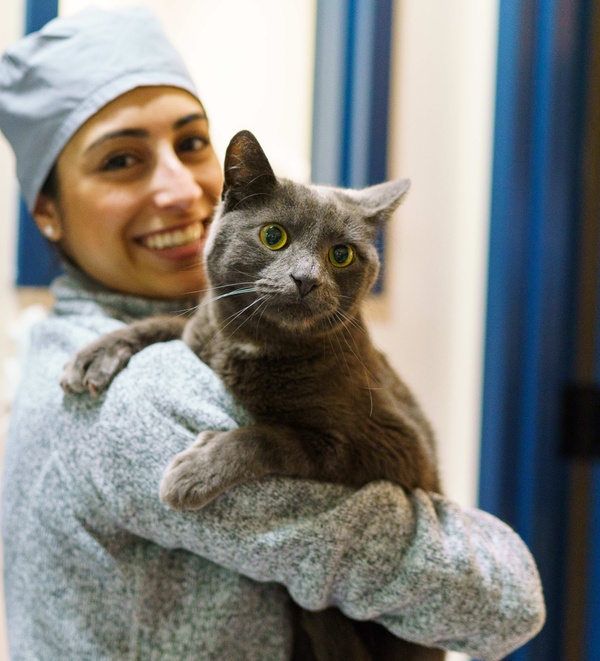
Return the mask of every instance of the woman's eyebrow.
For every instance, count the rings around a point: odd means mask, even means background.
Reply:
[[[149,132],[143,129],[135,129],[123,129],[114,131],[104,134],[87,147],[84,153],[86,154],[101,144],[108,140],[123,137],[139,137],[144,138],[149,136]]]
[[[185,116],[177,120],[173,125],[173,129],[176,130],[189,123],[195,121],[202,120],[206,120],[206,116],[204,112],[197,112]]]

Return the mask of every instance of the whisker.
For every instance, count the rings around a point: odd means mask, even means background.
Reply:
[[[252,278],[255,278],[255,275],[251,274],[253,273],[250,273],[243,271],[240,269],[232,266],[231,269],[232,270],[237,272],[243,275],[245,275]]]
[[[235,321],[245,312],[250,308],[255,305],[259,302],[263,300],[264,297],[259,297],[243,309],[238,311],[230,317],[226,324],[219,329],[218,333],[221,333],[228,326]],[[228,339],[240,329],[243,324],[253,315],[251,315],[241,323],[227,338]]]
[[[258,332],[260,323],[268,305],[269,301],[269,300],[268,296],[263,296],[264,300],[260,307],[257,310],[262,308],[259,319],[258,320],[256,326],[256,333],[255,337],[258,342]]]
[[[368,369],[358,353],[358,347],[354,338],[350,332],[350,337],[354,345],[354,349],[350,344],[343,330],[341,334],[349,349],[362,366],[364,371],[367,383],[367,390],[369,391],[370,405],[370,417],[373,413],[373,401],[372,390],[377,389],[372,387],[369,378],[370,376],[380,389],[381,385],[376,378]],[[335,316],[340,318],[342,313],[336,310]]]
[[[254,287],[247,288],[237,289],[231,292],[227,292],[211,298],[209,298],[200,302],[197,307],[201,307],[218,300],[228,297],[241,294],[247,293],[251,293],[256,292],[256,288]]]
[[[350,376],[352,375],[352,371],[348,362],[348,360],[345,352],[340,341],[339,333],[335,331],[332,320],[330,322],[332,327],[332,331],[331,335],[335,336],[340,352],[340,353],[344,360],[346,369],[346,373]],[[342,369],[345,366],[341,365]],[[335,312],[334,315],[335,317]]]
[[[350,324],[355,328],[360,331],[364,334],[368,336],[366,329],[361,326],[355,318],[345,313],[341,310],[338,310],[337,313]]]
[[[235,290],[231,292],[227,292],[220,295],[210,300],[215,301],[223,298],[239,294],[246,293],[256,292],[256,287],[251,287],[249,288],[244,288]]]
[[[192,317],[195,312],[198,308],[198,306],[194,306],[194,307],[176,311],[174,311],[174,316],[178,317],[189,316],[187,317]]]
[[[203,289],[196,290],[190,291],[185,293],[185,295],[198,295],[203,294],[212,290],[219,289],[223,289],[229,287],[237,287],[237,286],[254,284],[254,279],[249,281],[242,281],[233,283],[229,283],[222,285],[214,286],[210,286]]]
[[[378,380],[370,371],[368,371],[358,353],[358,346],[352,334],[353,333],[349,333],[351,339],[357,352],[353,350],[348,341],[345,334],[342,331],[342,334],[346,343],[352,352],[355,356],[361,363],[365,369],[377,384],[380,387]],[[345,316],[342,312],[338,311],[334,314]],[[352,319],[346,316],[346,319],[350,322],[354,321]],[[356,327],[361,331],[360,325]],[[344,330],[348,330],[346,327]]]
[[[334,327],[331,319],[326,319],[328,320],[331,331],[326,333],[328,339],[334,356],[338,364],[343,371],[345,367],[347,372],[349,375],[350,373],[349,367],[346,359],[345,365],[342,363],[340,355],[337,352],[333,343],[332,336],[333,335],[337,336],[336,332],[332,332]],[[343,353],[341,345],[339,342],[339,338],[337,338],[340,351],[343,357],[344,351]]]

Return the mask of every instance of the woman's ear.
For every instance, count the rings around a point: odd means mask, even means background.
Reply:
[[[33,210],[32,214],[38,228],[47,239],[53,242],[58,242],[62,237],[62,227],[61,220],[56,201],[44,193],[40,193]]]

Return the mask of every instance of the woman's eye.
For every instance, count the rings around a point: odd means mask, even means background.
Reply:
[[[271,224],[263,227],[260,232],[260,239],[265,246],[271,250],[278,250],[282,248],[287,244],[288,236],[284,228],[276,224]]]
[[[179,151],[188,152],[196,152],[201,150],[209,144],[209,140],[207,138],[200,136],[190,136],[180,141],[178,147]]]
[[[102,165],[101,168],[104,171],[110,171],[114,170],[125,169],[131,167],[137,163],[137,159],[133,155],[129,154],[120,154],[109,157]]]
[[[351,245],[344,244],[339,244],[330,248],[329,253],[329,261],[335,266],[340,268],[349,266],[353,262],[355,253]]]

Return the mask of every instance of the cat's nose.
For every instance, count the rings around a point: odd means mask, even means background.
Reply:
[[[311,278],[307,278],[299,279],[293,276],[291,276],[295,283],[297,287],[301,297],[304,298],[312,289],[318,285],[318,280]]]

